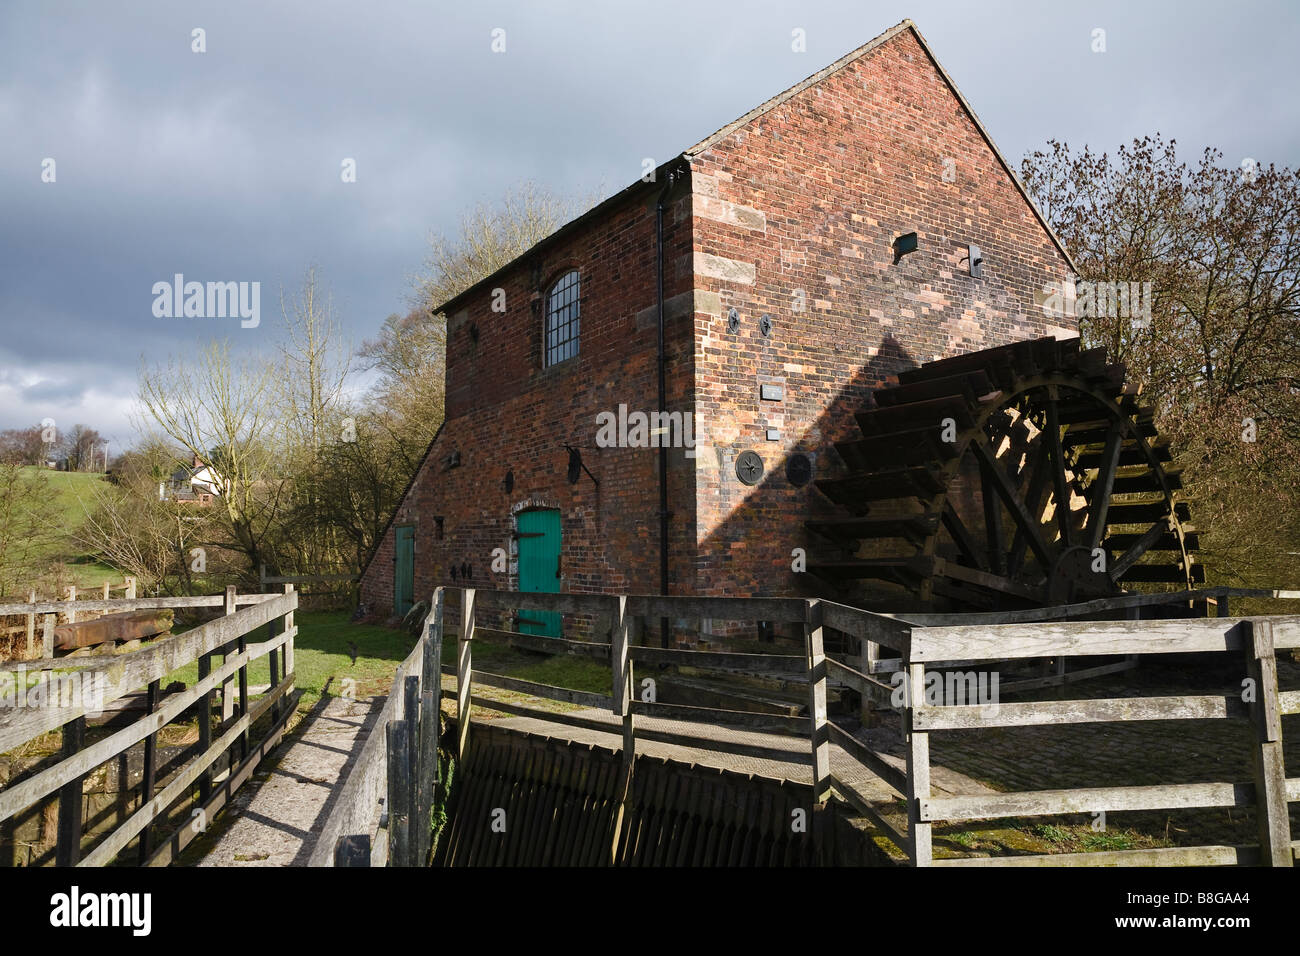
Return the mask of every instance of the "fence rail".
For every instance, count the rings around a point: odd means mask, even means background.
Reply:
[[[0,618],[11,616],[25,616],[27,637],[25,654],[18,663],[54,657],[56,651],[54,633],[58,616],[63,614],[71,624],[76,622],[78,614],[91,613],[108,614],[141,610],[222,607],[225,601],[224,595],[135,597],[135,579],[128,579],[125,598],[119,599],[107,598],[85,599],[77,597],[74,589],[70,589],[70,598],[65,601],[37,601],[32,591],[28,602],[0,604]],[[276,598],[276,594],[239,593],[236,598],[239,605],[255,604]],[[1,669],[15,662],[0,662]],[[37,617],[41,620],[38,635]],[[23,626],[10,630],[21,631]]]
[[[290,586],[280,595],[238,595],[232,586],[225,594],[198,598],[153,598],[89,603],[111,605],[104,610],[133,610],[141,607],[218,606],[226,613],[220,618],[126,654],[75,659],[44,659],[0,665],[0,702],[0,733],[0,754],[57,729],[62,731],[62,757],[55,764],[0,788],[0,823],[58,793],[59,820],[55,861],[61,865],[103,865],[113,862],[135,839],[140,864],[169,863],[200,831],[186,821],[158,844],[153,829],[165,823],[166,813],[198,783],[200,810],[206,820],[220,810],[279,738],[292,708],[287,698],[293,691],[296,593]],[[82,785],[89,774],[144,741],[143,774],[138,808],[87,850],[83,850]],[[157,735],[164,727],[197,707],[199,740],[179,771],[157,792]],[[87,720],[128,695],[142,690],[146,696],[145,715],[91,743],[87,742]],[[257,702],[251,701],[247,679],[249,663],[269,657],[270,689]],[[199,680],[160,701],[161,681],[181,667],[198,662]],[[25,702],[33,675],[48,688],[38,707]],[[238,758],[224,780],[214,780],[214,765],[228,753]],[[271,725],[256,746],[251,739],[252,727],[269,712]],[[221,722],[213,741],[212,715],[219,693]],[[261,627],[269,630],[265,640],[249,644],[248,636]]]

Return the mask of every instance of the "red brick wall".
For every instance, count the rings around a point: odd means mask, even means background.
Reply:
[[[1054,332],[1034,301],[1044,283],[1065,277],[1067,264],[913,35],[908,31],[752,121],[693,159],[689,192],[672,204],[666,217],[670,409],[696,413],[705,442],[694,459],[670,451],[671,591],[684,594],[797,594],[790,550],[809,545],[801,523],[818,502],[813,488],[794,489],[785,477],[785,457],[797,451],[813,455],[817,474],[833,473],[839,464],[830,443],[853,433],[852,413],[870,403],[870,391],[899,370],[933,358]],[[651,412],[656,403],[654,200],[652,189],[597,217],[501,277],[508,311],[494,314],[490,288],[448,320],[447,423],[393,523],[416,525],[416,598],[452,581],[450,567],[472,564],[475,587],[514,588],[515,575],[490,571],[493,548],[511,548],[512,513],[526,506],[556,507],[563,513],[564,591],[658,592],[657,450],[595,447],[596,414],[620,405]],[[572,265],[583,272],[580,358],[553,369],[542,369],[542,316],[532,306],[553,278]],[[382,612],[392,608],[392,530],[363,579],[363,600]],[[751,489],[735,478],[735,456],[750,447],[764,455],[768,473]],[[599,482],[567,483],[565,442],[576,445]],[[909,230],[919,233],[919,251],[893,264],[891,241]],[[985,251],[985,277],[972,279],[962,259],[970,242]],[[782,403],[759,401],[762,382],[783,385]],[[727,332],[726,313],[734,305],[742,319],[739,333]],[[757,323],[764,312],[774,321],[772,337],[761,336]],[[514,491],[502,487],[507,469],[514,472]],[[434,537],[436,515],[443,516],[443,539]],[[766,441],[766,428],[779,428],[780,441]],[[444,462],[459,452],[458,468]]]
[[[494,548],[513,554],[514,513],[529,507],[558,508],[562,515],[564,592],[659,592],[657,450],[596,447],[597,414],[625,404],[632,410],[653,411],[657,397],[655,246],[655,189],[649,189],[502,275],[492,286],[504,289],[506,312],[494,312],[492,287],[475,294],[448,320],[447,420],[392,525],[415,525],[415,596],[426,599],[435,586],[464,583],[460,572],[452,579],[451,567],[471,566],[470,584],[482,588],[516,588],[517,571],[512,560],[504,574],[491,571]],[[569,267],[581,272],[579,356],[550,368],[543,368],[543,291]],[[689,411],[692,353],[687,312],[668,322],[668,408]],[[390,528],[363,579],[361,599],[381,615],[392,609],[394,529]],[[689,220],[676,210],[690,199],[682,186],[665,214],[666,262],[683,260],[690,246]],[[670,494],[678,504],[678,550],[690,543],[690,471],[683,471],[679,452],[670,471]],[[583,460],[600,484],[583,474],[577,484],[569,484],[566,443],[580,448]],[[664,278],[666,297],[689,291],[690,274],[669,267]],[[513,491],[505,491],[506,472],[513,472]],[[460,465],[449,468],[447,459],[457,453]],[[442,539],[437,538],[436,516],[442,517]]]
[[[830,443],[857,434],[851,413],[870,404],[870,391],[900,369],[946,355],[1054,333],[1035,300],[1044,283],[1065,278],[1067,263],[911,31],[905,32],[735,131],[692,160],[697,287],[717,295],[717,311],[697,310],[695,365],[698,413],[714,447],[714,467],[698,471],[695,586],[698,593],[771,595],[797,593],[791,549],[811,546],[801,522],[819,503],[811,486],[796,490],[785,477],[785,458],[798,450],[814,456],[817,474],[832,474],[840,464]],[[758,450],[768,465],[763,482],[749,489],[736,479],[733,459],[744,449]],[[890,243],[898,234],[917,231],[919,250],[894,263]],[[972,279],[963,260],[970,242],[984,250],[984,277]],[[760,401],[760,382],[781,383],[784,402]],[[728,333],[725,314],[730,306],[742,317],[739,334]],[[758,330],[761,314],[770,314],[775,329],[768,339]],[[767,427],[780,428],[780,442],[765,440]]]

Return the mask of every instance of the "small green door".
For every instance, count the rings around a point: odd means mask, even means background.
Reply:
[[[519,588],[521,592],[558,593],[560,589],[561,524],[559,510],[533,510],[519,513],[517,523],[518,547]],[[520,612],[519,632],[557,637],[561,636],[561,615],[557,612],[526,610]]]
[[[395,530],[394,606],[394,613],[398,616],[404,616],[411,609],[414,599],[414,526],[398,526]]]

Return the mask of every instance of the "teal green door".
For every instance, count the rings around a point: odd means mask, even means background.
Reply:
[[[404,616],[411,609],[414,599],[414,528],[410,526],[398,526],[395,530],[394,613],[398,616]]]
[[[518,542],[519,591],[557,593],[560,589],[561,522],[559,510],[534,510],[520,513],[517,521]],[[519,628],[520,632],[557,637],[561,636],[561,615],[557,612],[525,610],[520,612]]]

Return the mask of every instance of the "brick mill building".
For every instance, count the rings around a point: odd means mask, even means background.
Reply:
[[[559,230],[447,304],[446,417],[363,575],[362,600],[378,613],[403,612],[439,584],[527,590],[769,596],[813,593],[817,585],[792,569],[794,548],[816,549],[803,521],[832,508],[812,483],[845,467],[832,446],[853,432],[853,412],[871,406],[872,389],[924,361],[1021,340],[1074,334],[1041,309],[1045,287],[1073,273],[1068,257],[965,100],[908,20],[729,124]],[[689,413],[696,447],[659,448],[639,434],[633,414],[659,411],[661,391],[674,425]],[[628,432],[622,446],[599,440],[601,424],[621,416]]]

